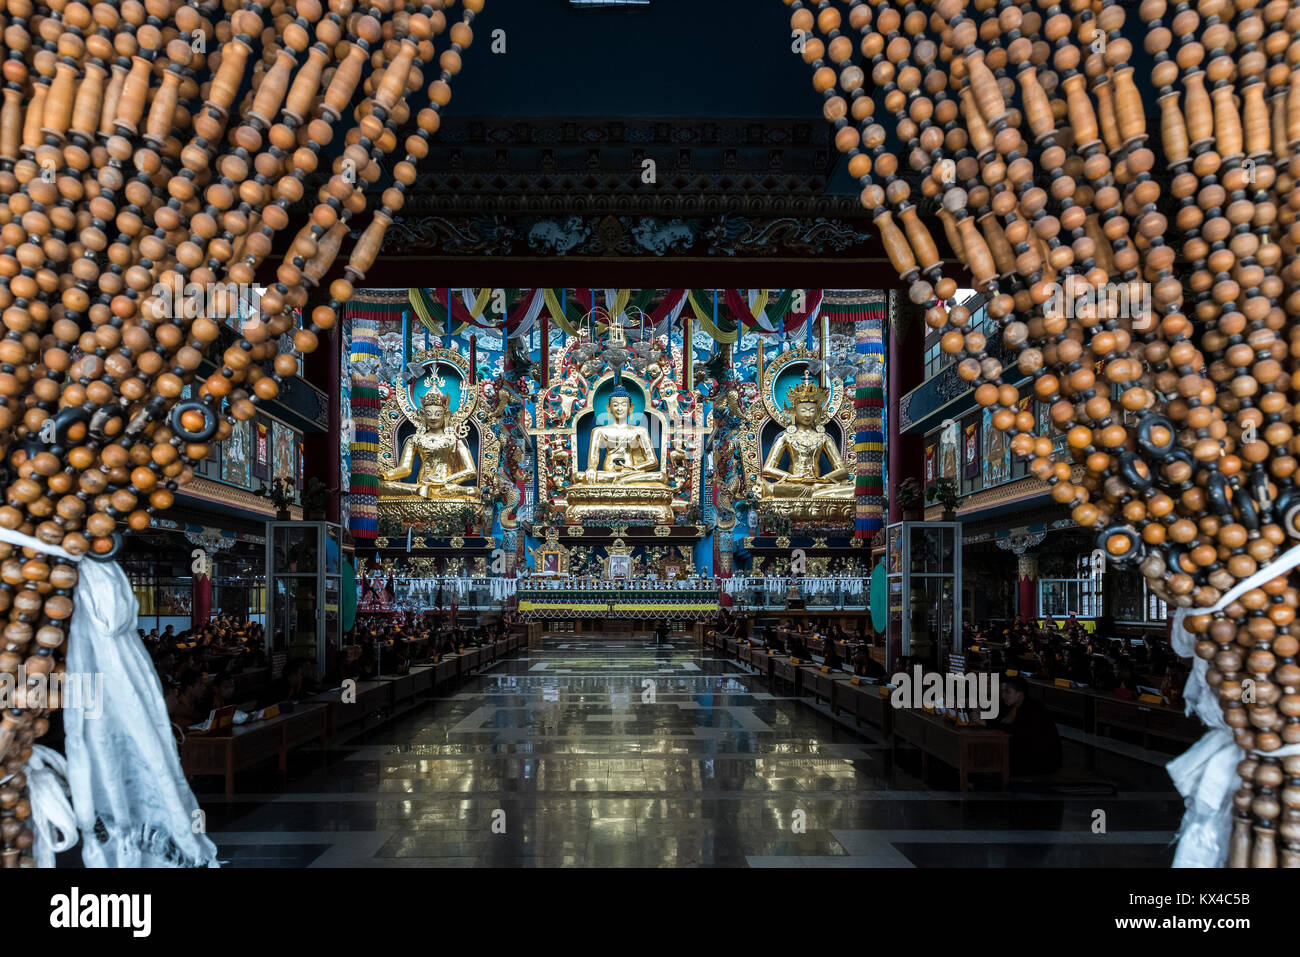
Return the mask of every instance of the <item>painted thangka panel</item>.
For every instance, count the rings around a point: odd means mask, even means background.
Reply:
[[[937,473],[937,478],[957,481],[959,473],[959,425],[954,421],[950,421],[940,432],[939,441]]]
[[[964,477],[970,481],[980,476],[980,421],[978,417],[966,422],[963,432],[963,446],[962,457],[964,473]]]
[[[270,476],[270,456],[271,424],[270,420],[260,420],[255,420],[254,435],[253,477],[262,480],[268,480]]]
[[[1036,409],[1037,431],[1038,435],[1049,437],[1053,441],[1054,454],[1063,454],[1067,447],[1066,433],[1059,431],[1052,423],[1050,413],[1050,404],[1035,399],[1034,404]]]
[[[993,410],[985,408],[983,412],[982,430],[983,434],[983,484],[986,488],[1006,482],[1010,479],[1011,460],[1011,450],[1008,435],[992,425]]]
[[[294,430],[276,421],[272,423],[272,479],[286,478],[293,479],[295,475],[296,456],[295,447],[297,434]]]
[[[379,531],[374,496],[378,482],[378,411],[387,385],[400,382],[406,357],[430,344],[468,353],[470,335],[476,336],[476,363],[479,380],[490,380],[503,372],[503,347],[509,342],[527,343],[521,351],[536,365],[541,361],[540,329],[545,324],[554,345],[562,347],[598,304],[604,312],[622,313],[631,328],[664,326],[671,342],[678,345],[684,320],[689,318],[697,363],[720,354],[719,344],[732,343],[733,374],[747,379],[753,376],[752,350],[759,339],[780,349],[804,342],[810,327],[819,334],[818,313],[825,316],[831,329],[831,362],[844,358],[857,367],[844,375],[854,400],[853,447],[845,452],[856,457],[855,536],[867,540],[884,524],[884,348],[885,300],[878,290],[735,290],[591,289],[505,290],[504,314],[491,289],[431,288],[360,290],[348,306],[342,327],[346,347],[343,392],[351,397],[343,420],[347,450],[343,464],[354,539],[373,540]],[[526,505],[532,482],[523,484]]]
[[[222,445],[222,480],[247,489],[251,484],[252,430],[250,421],[235,420],[230,438]]]

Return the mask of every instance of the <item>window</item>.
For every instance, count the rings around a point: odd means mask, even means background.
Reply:
[[[940,347],[940,337],[936,335],[933,343],[924,352],[924,378],[929,379],[936,375],[953,363],[955,357],[945,354]],[[978,306],[974,306],[970,320],[964,328],[968,331],[977,331],[988,332],[989,318],[985,302],[981,302]],[[951,301],[958,306],[967,304],[978,295],[974,290],[960,288]]]
[[[1150,590],[1145,579],[1140,573],[1129,571],[1120,571],[1110,573],[1115,576],[1114,585],[1114,616],[1117,621],[1128,623],[1162,623],[1167,619],[1168,611],[1166,603]]]
[[[951,363],[953,357],[949,356],[942,351],[939,340],[937,340],[926,350],[924,360],[924,377],[928,380],[940,372]]]
[[[291,310],[292,327],[278,339],[280,352],[296,355],[297,363],[297,375],[301,378],[303,374],[303,359],[301,354],[295,351],[293,343],[295,332],[303,327],[303,315],[301,310],[296,308]]]
[[[1090,553],[1077,555],[1075,578],[1039,579],[1039,611],[1041,616],[1066,617],[1073,615],[1089,618],[1099,617],[1102,613],[1101,575],[1094,570]]]

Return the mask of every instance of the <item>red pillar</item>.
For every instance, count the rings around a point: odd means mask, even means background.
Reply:
[[[1036,556],[1028,556],[1020,555],[1018,559],[1018,614],[1029,621],[1038,618],[1038,565]]]
[[[899,407],[901,397],[921,384],[923,377],[923,365],[925,325],[918,317],[907,323],[901,339],[896,323],[887,323],[888,347],[887,383],[888,403],[887,461],[888,469],[887,483],[889,508],[888,523],[902,521],[902,509],[894,492],[906,478],[913,477],[923,481],[924,455],[922,435],[899,435],[900,412]],[[898,295],[898,291],[891,290],[891,296]]]
[[[319,348],[304,357],[303,378],[329,396],[328,411],[328,427],[324,433],[305,433],[303,438],[304,488],[307,476],[317,476],[331,489],[343,489],[341,470],[341,412],[340,408],[342,359],[341,354],[341,334],[337,323],[333,328],[321,334]],[[327,520],[338,523],[340,519],[340,494],[331,497],[326,510]],[[316,301],[311,300],[306,308],[307,314]]]
[[[212,596],[212,579],[206,575],[195,575],[192,582],[191,628],[196,629],[203,627],[208,621],[211,616]]]

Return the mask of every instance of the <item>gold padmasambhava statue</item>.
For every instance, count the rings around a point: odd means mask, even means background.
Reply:
[[[464,484],[477,477],[477,468],[468,445],[451,427],[448,397],[436,387],[430,389],[423,395],[415,422],[417,432],[406,440],[397,466],[382,473],[378,493],[379,502],[423,499],[440,502],[479,503],[479,492],[474,484]],[[417,453],[420,459],[420,468],[415,483],[401,481],[412,474]]]
[[[630,424],[631,397],[626,388],[619,384],[611,393],[606,406],[612,422],[593,428],[589,441],[586,468],[575,475],[576,481],[567,490],[568,512],[572,520],[597,520],[612,515],[627,520],[666,524],[672,521],[672,490],[662,470],[648,430],[643,426]]]
[[[839,500],[853,502],[855,491],[836,441],[825,431],[824,424],[828,417],[825,406],[829,392],[817,385],[806,372],[803,381],[788,391],[786,407],[793,420],[774,442],[762,466],[758,487],[760,498],[782,500]],[[822,472],[822,454],[829,462],[829,470]],[[782,461],[787,458],[789,467],[781,468]]]

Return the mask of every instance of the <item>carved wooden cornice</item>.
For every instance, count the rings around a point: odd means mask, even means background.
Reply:
[[[1034,476],[1027,476],[1020,479],[971,493],[960,500],[957,510],[958,518],[967,518],[984,509],[1001,505],[1049,493],[1051,484]],[[927,507],[925,517],[927,521],[939,521],[943,511],[941,504]],[[1082,465],[1074,464],[1071,470],[1071,482],[1082,483],[1084,469]]]
[[[201,477],[196,477],[179,489],[178,494],[200,500],[234,506],[271,521],[275,518],[276,510],[270,499],[249,491]],[[301,506],[291,505],[289,510],[292,521],[301,521],[304,515]]]

